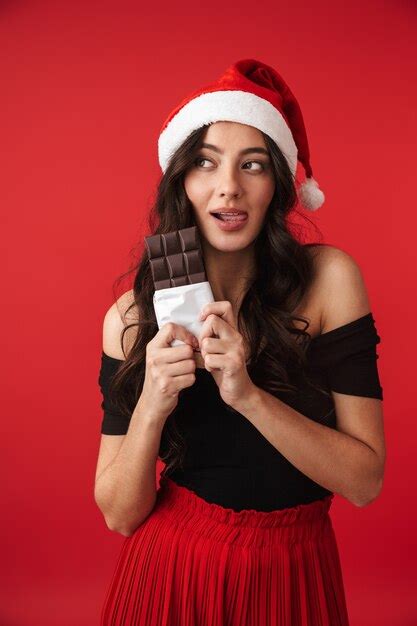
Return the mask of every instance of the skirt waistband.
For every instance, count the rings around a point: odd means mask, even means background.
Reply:
[[[173,523],[204,535],[226,539],[235,542],[240,537],[246,543],[256,543],[260,545],[273,543],[274,536],[278,542],[314,538],[332,523],[329,514],[334,494],[329,495],[322,499],[306,504],[300,504],[293,507],[271,511],[260,511],[253,509],[246,509],[239,511],[213,503],[208,502],[189,489],[176,483],[167,476],[161,478],[154,510],[169,516]]]

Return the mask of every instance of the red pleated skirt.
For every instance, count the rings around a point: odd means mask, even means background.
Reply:
[[[133,534],[125,539],[106,595],[101,617],[101,626],[349,626],[339,553],[329,511],[334,495],[311,503],[269,512],[250,510],[237,511],[208,502],[190,490],[177,484],[167,477],[162,477],[154,509]]]

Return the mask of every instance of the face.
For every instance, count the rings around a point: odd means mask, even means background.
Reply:
[[[214,248],[224,251],[233,251],[243,249],[253,242],[261,230],[267,210],[275,190],[275,179],[273,174],[272,165],[262,133],[252,126],[231,122],[221,121],[210,125],[203,137],[203,147],[198,151],[193,165],[186,173],[184,180],[185,191],[193,207],[196,224],[203,239]],[[236,223],[221,221],[210,213],[218,209],[229,210],[238,209],[247,212],[247,219],[236,228]]]

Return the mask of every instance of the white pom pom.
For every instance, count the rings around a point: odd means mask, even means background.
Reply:
[[[311,211],[315,211],[324,203],[325,197],[323,193],[319,187],[317,181],[313,178],[306,178],[304,182],[300,185],[298,193],[299,198],[301,203],[303,207]]]

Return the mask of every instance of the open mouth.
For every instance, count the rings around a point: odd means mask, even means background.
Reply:
[[[222,221],[227,222],[238,222],[245,221],[247,218],[247,214],[243,213],[242,214],[228,215],[216,213],[212,213],[213,217]]]

